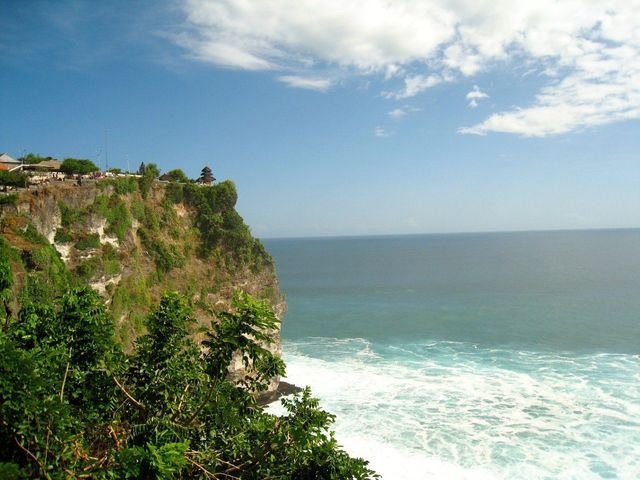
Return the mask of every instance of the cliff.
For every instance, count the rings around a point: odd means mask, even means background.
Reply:
[[[0,234],[12,251],[14,279],[12,311],[18,311],[22,292],[28,292],[31,298],[46,298],[56,294],[67,284],[87,283],[101,293],[115,321],[117,338],[125,350],[130,349],[136,337],[143,332],[143,320],[152,306],[157,304],[163,291],[178,291],[187,298],[201,327],[215,320],[216,312],[229,309],[233,292],[238,289],[269,302],[280,319],[287,307],[280,292],[272,259],[251,233],[234,208],[237,196],[234,184],[228,181],[212,186],[157,182],[144,183],[141,179],[126,177],[84,183],[81,187],[67,181],[20,192],[14,201],[0,206]],[[279,354],[279,330],[272,333],[278,340],[273,346]],[[241,362],[235,362],[235,374],[242,374]],[[277,378],[270,388],[277,387]]]

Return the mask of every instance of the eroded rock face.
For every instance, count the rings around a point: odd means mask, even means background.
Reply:
[[[88,182],[81,186],[63,182],[20,192],[16,205],[3,207],[0,213],[0,222],[29,223],[55,247],[67,268],[103,295],[116,320],[117,333],[126,349],[131,346],[137,335],[143,333],[143,319],[165,291],[179,291],[190,301],[198,324],[205,327],[216,321],[213,312],[230,309],[234,291],[238,289],[269,302],[278,318],[282,319],[287,308],[272,264],[241,266],[223,251],[217,251],[205,258],[198,255],[199,235],[195,228],[195,212],[183,203],[170,204],[164,201],[166,185],[155,184],[145,199],[136,191],[123,194],[115,194],[113,186]],[[163,270],[158,267],[158,253],[151,248],[159,245],[176,258],[175,265]],[[268,348],[277,355],[281,354],[280,329],[273,332],[274,343]],[[243,363],[237,358],[232,369],[232,375],[243,375]],[[276,391],[279,380],[275,378],[268,390]],[[121,215],[111,215],[117,208]]]

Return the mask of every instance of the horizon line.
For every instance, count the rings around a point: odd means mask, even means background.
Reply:
[[[504,234],[527,233],[551,233],[574,232],[605,231],[627,231],[640,230],[640,226],[635,227],[601,227],[579,228],[538,229],[507,230],[469,231],[433,232],[411,233],[367,234],[323,235],[301,236],[289,236],[267,237],[255,236],[260,240],[295,240],[332,239],[366,238],[387,237],[414,236],[423,236],[466,235],[489,234]]]

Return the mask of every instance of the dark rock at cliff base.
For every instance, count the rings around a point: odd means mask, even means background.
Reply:
[[[275,391],[263,392],[257,395],[257,400],[260,405],[266,405],[271,403],[281,398],[281,397],[301,392],[303,389],[295,385],[286,382],[280,381],[278,386]]]

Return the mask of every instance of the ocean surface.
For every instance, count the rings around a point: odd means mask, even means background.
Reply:
[[[310,385],[326,409],[337,415],[335,430],[338,439],[350,453],[367,458],[384,479],[640,479],[640,230],[580,231],[265,240],[266,248],[274,257],[289,309],[283,323],[283,352],[289,381],[301,386]]]

